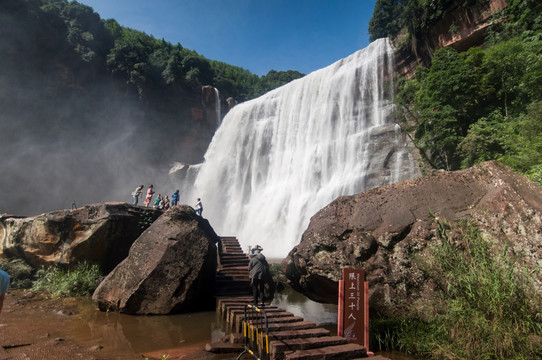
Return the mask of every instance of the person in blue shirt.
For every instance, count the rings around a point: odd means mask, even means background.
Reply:
[[[180,197],[179,190],[177,190],[172,194],[171,201],[171,205],[173,206],[177,205],[180,199]]]
[[[5,296],[8,290],[8,288],[10,284],[10,278],[8,274],[4,271],[0,269],[0,313],[1,313]]]

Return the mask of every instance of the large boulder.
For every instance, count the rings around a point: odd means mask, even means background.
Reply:
[[[146,230],[134,243],[127,258],[114,269],[99,285],[92,297],[102,311],[109,310],[133,314],[167,314],[211,308],[214,304],[213,292],[216,273],[217,257],[216,243],[219,239],[207,220],[197,216],[189,206],[175,206],[167,211]]]
[[[62,264],[68,266],[84,261],[99,265],[104,274],[110,271],[126,257],[132,244],[147,227],[162,214],[163,211],[135,206],[124,203],[101,203],[87,205],[81,208],[69,210],[61,210],[23,218],[4,215],[0,217],[0,256],[10,259],[22,259],[34,268],[56,264]]]
[[[370,290],[370,307],[372,312],[388,316],[398,315],[418,299],[435,294],[431,279],[426,279],[415,258],[423,256],[429,245],[437,241],[435,216],[453,223],[463,219],[469,219],[486,235],[497,240],[497,244],[508,244],[518,258],[538,269],[542,269],[542,188],[528,179],[495,162],[486,162],[469,169],[455,172],[438,172],[425,177],[371,190],[357,195],[340,197],[313,216],[300,244],[292,250],[282,264],[288,278],[294,288],[316,301],[332,303],[337,302],[338,284],[343,267],[365,268]],[[541,290],[542,286],[542,272],[538,270],[533,276]]]

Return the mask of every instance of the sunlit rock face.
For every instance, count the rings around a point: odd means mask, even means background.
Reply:
[[[93,299],[102,310],[110,310],[133,314],[166,314],[214,308],[215,303],[213,295],[217,261],[217,250],[215,245],[219,240],[208,221],[196,215],[190,207],[182,205],[172,207],[153,223],[133,244],[128,255],[100,284],[93,294]]]
[[[406,147],[400,128],[394,124],[393,105],[394,52],[387,39],[381,39],[348,57],[266,94],[259,98],[237,105],[227,114],[212,140],[202,165],[186,171],[187,180],[183,192],[189,199],[202,198],[205,208],[203,213],[220,235],[236,235],[243,246],[259,244],[263,246],[268,257],[283,257],[298,242],[311,216],[338,196],[355,194],[372,188],[419,176],[419,171]]]
[[[438,172],[425,177],[378,188],[352,196],[340,197],[313,216],[308,229],[304,232],[301,243],[292,250],[282,264],[293,287],[315,301],[336,303],[338,296],[338,281],[342,276],[342,267],[364,268],[369,284],[371,313],[392,316],[405,315],[418,300],[432,298],[437,288],[434,278],[428,278],[420,267],[420,259],[427,259],[428,246],[440,244],[434,216],[449,222],[452,229],[457,229],[458,220],[471,220],[486,237],[494,240],[496,255],[506,249],[519,264],[528,266],[540,292],[542,293],[542,232],[542,188],[530,180],[495,162],[486,162],[466,170],[451,172]],[[462,246],[463,241],[458,231],[451,233],[455,246]]]
[[[9,259],[21,259],[33,267],[37,268],[59,264],[70,267],[84,261],[90,264],[98,264],[104,273],[108,273],[126,257],[132,244],[147,227],[163,213],[159,210],[129,205],[124,203],[104,203],[102,204],[92,204],[72,210],[61,210],[30,217],[14,217],[4,216],[0,217],[0,255]]]
[[[429,30],[415,36],[410,48],[403,49],[399,52],[396,67],[397,73],[409,77],[413,77],[417,66],[429,66],[435,50],[444,47],[452,47],[461,52],[466,51],[471,47],[483,45],[495,13],[504,9],[507,5],[507,0],[487,0],[464,6],[464,2],[458,1],[454,2],[444,13],[442,19],[433,25]],[[403,39],[404,34],[400,34],[397,38],[392,40],[398,45]]]

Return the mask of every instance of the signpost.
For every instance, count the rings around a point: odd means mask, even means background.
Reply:
[[[364,346],[369,354],[368,345],[369,347],[369,328],[368,295],[368,282],[365,281],[365,273],[363,269],[343,268],[343,279],[339,281],[338,322],[338,327],[337,334],[346,338],[351,343],[355,343]]]

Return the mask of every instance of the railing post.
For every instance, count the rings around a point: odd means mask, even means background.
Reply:
[[[238,360],[245,353],[250,353],[255,359],[259,360],[263,359],[268,360],[270,359],[269,348],[269,335],[268,320],[265,311],[253,305],[247,304],[244,309],[243,328],[243,342],[245,349],[238,357]]]

